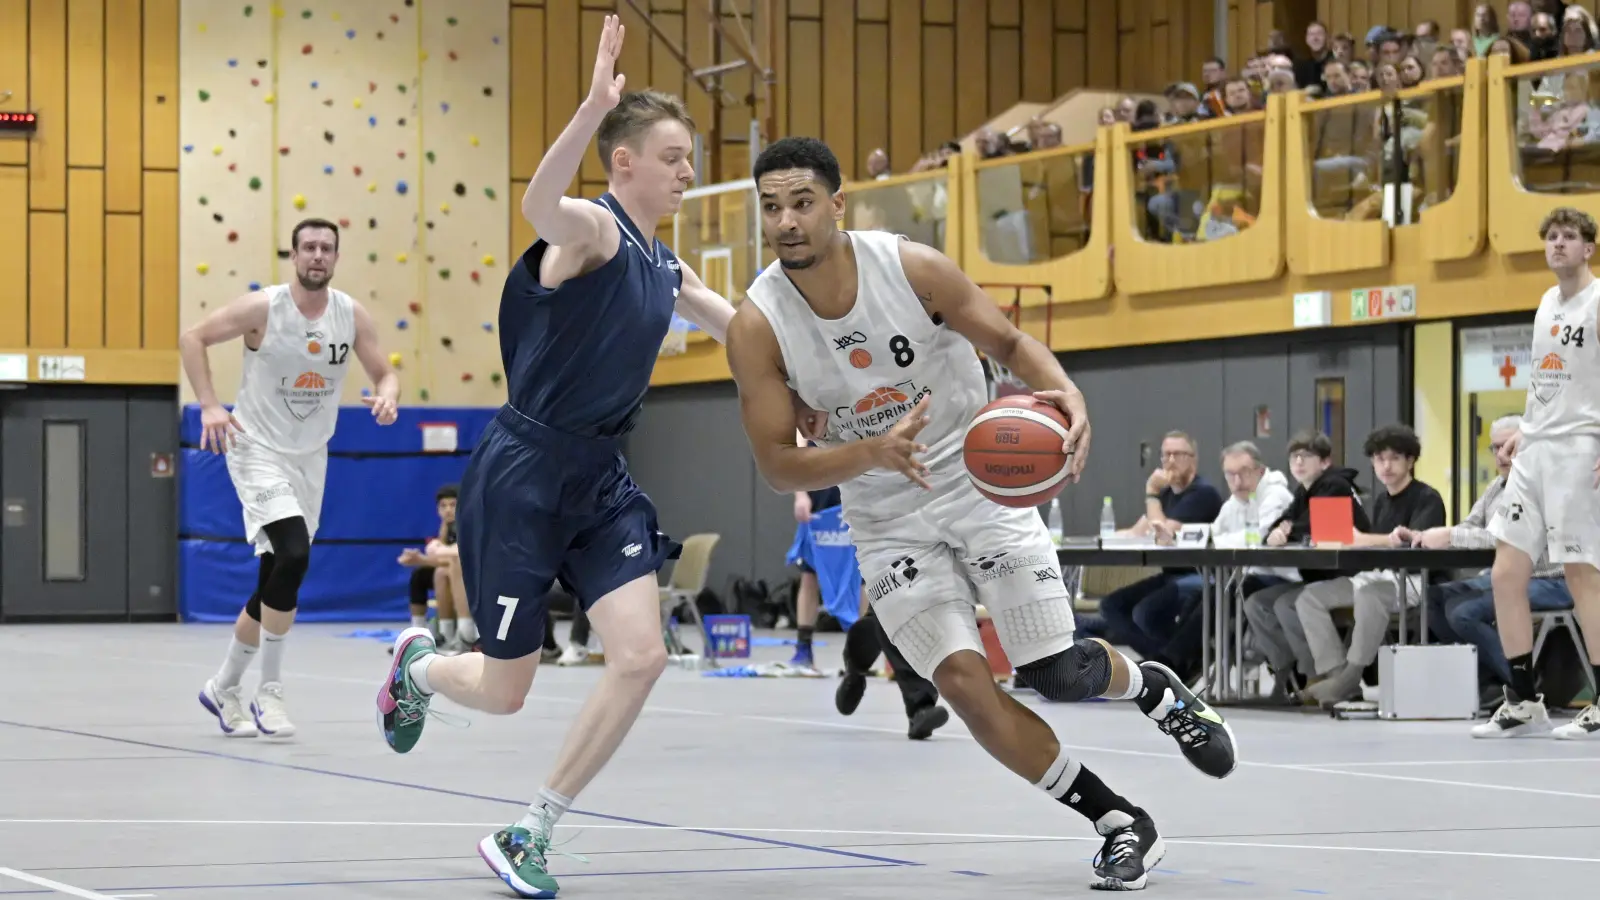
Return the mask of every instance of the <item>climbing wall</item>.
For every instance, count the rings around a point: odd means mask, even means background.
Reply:
[[[505,399],[494,323],[508,252],[508,7],[505,0],[349,0],[298,5],[250,4],[229,0],[186,0],[182,5],[181,322],[184,326],[261,285],[292,281],[290,234],[295,222],[315,215],[341,224],[341,254],[332,284],[366,306],[376,323],[381,347],[399,367],[405,405],[497,405]],[[211,365],[219,396],[230,403],[237,389],[243,347],[237,342],[212,349]],[[363,371],[352,371],[343,401],[355,404],[369,383]]]

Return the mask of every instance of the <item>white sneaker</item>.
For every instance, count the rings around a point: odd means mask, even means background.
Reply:
[[[1474,738],[1506,738],[1526,736],[1544,736],[1551,731],[1551,723],[1541,695],[1535,699],[1512,704],[1507,697],[1489,720],[1473,727],[1471,733]]]
[[[1600,705],[1591,705],[1580,712],[1572,721],[1552,730],[1552,737],[1562,740],[1581,740],[1600,737]]]
[[[557,666],[577,666],[586,664],[589,655],[587,647],[574,644],[569,644],[562,652],[557,661]]]
[[[275,738],[286,738],[295,734],[295,727],[288,717],[283,697],[283,687],[281,683],[262,683],[251,706],[257,727],[262,735]]]
[[[221,731],[229,737],[256,737],[258,733],[257,725],[250,715],[246,714],[243,706],[241,686],[236,685],[230,688],[217,689],[214,678],[208,680],[199,695],[200,704],[217,718]]]

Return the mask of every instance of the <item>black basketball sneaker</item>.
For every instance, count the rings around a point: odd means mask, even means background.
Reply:
[[[1146,886],[1149,872],[1155,868],[1164,856],[1164,844],[1151,818],[1141,809],[1136,808],[1130,812],[1111,811],[1095,823],[1096,830],[1106,838],[1094,861],[1095,881],[1090,882],[1091,889],[1106,891],[1126,891],[1143,890]]]
[[[1189,762],[1202,772],[1214,778],[1224,778],[1232,772],[1237,762],[1236,745],[1231,729],[1222,716],[1187,688],[1171,669],[1157,662],[1146,661],[1139,663],[1145,685],[1136,701],[1146,715],[1156,721],[1160,730],[1176,740],[1182,753]]]

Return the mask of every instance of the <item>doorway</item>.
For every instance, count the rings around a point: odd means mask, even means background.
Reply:
[[[175,616],[176,501],[177,405],[173,388],[32,385],[0,393],[0,621],[135,620]]]

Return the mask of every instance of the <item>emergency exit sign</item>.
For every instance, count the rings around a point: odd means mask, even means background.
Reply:
[[[1351,293],[1351,320],[1355,322],[1402,318],[1414,318],[1416,314],[1416,293],[1414,285],[1393,286],[1355,289]]]

